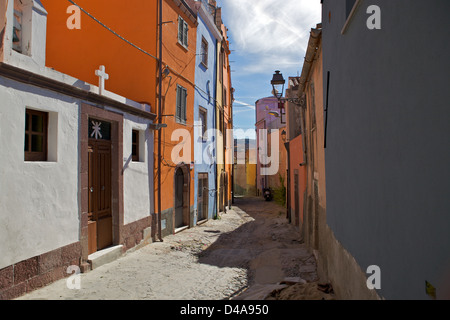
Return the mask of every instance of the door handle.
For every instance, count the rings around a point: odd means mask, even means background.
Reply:
[[[92,186],[90,189],[91,194],[92,193],[94,192],[94,188]]]
[[[102,186],[101,190],[104,191],[105,190],[105,186]]]

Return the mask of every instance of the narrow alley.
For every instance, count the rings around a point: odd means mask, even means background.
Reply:
[[[274,202],[265,202],[262,197],[236,198],[235,205],[218,219],[208,221],[198,226],[164,238],[164,242],[156,242],[124,255],[118,259],[80,276],[81,289],[69,289],[67,283],[70,278],[60,280],[48,286],[18,298],[22,300],[36,299],[51,300],[205,300],[239,299],[244,300],[283,299],[333,299],[333,295],[324,293],[318,290],[315,257],[302,242],[298,231],[285,219],[285,209]]]

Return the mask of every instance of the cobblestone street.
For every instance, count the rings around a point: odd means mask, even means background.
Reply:
[[[329,298],[317,289],[316,265],[314,255],[301,241],[299,232],[286,221],[284,209],[273,202],[266,202],[261,198],[237,198],[235,205],[218,219],[209,221],[201,225],[164,238],[164,242],[156,242],[124,255],[117,260],[81,275],[81,289],[68,289],[66,278],[24,296],[18,299],[48,299],[52,300],[65,299],[90,300],[144,300],[148,299],[169,300],[204,300],[280,298],[280,290],[290,285],[303,286],[300,296],[298,289],[295,296],[284,296],[288,299],[314,299]],[[269,294],[275,290],[279,295]]]

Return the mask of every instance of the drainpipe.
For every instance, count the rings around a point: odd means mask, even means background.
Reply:
[[[158,104],[158,124],[162,125],[162,24],[163,26],[162,19],[162,0],[159,0],[159,81]],[[161,127],[158,131],[158,174],[157,172],[158,178],[158,235],[161,242],[163,241],[162,237],[161,220],[161,164],[162,166],[161,159],[161,153],[162,145],[161,141],[162,135],[162,131]]]

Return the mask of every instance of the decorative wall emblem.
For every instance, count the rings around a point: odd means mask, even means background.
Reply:
[[[92,130],[91,138],[95,136],[95,139],[101,139],[103,137],[101,133],[101,122],[98,122],[92,121]]]
[[[90,118],[88,124],[89,122],[89,132],[88,134],[90,139],[103,140],[111,140],[111,123],[104,121]]]

